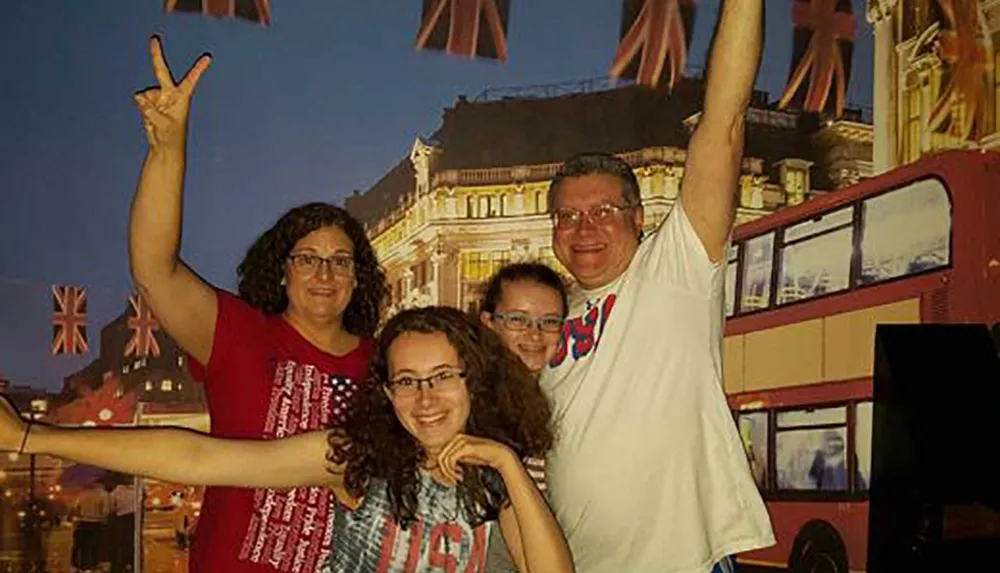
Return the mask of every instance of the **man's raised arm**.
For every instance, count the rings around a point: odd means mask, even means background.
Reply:
[[[724,249],[734,223],[737,191],[744,146],[745,118],[760,60],[763,26],[763,0],[724,0],[709,59],[704,109],[690,142],[680,196],[685,211],[710,258],[717,263],[725,256]]]

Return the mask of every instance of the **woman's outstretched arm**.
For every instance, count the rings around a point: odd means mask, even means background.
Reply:
[[[103,428],[71,428],[35,423],[29,426],[3,398],[3,406],[0,410],[0,449],[31,454],[45,454],[129,474],[140,475],[179,484],[279,488],[318,485],[338,487],[342,484],[341,468],[327,459],[330,446],[328,431],[318,431],[276,440],[246,440],[217,438],[188,429],[168,427]]]

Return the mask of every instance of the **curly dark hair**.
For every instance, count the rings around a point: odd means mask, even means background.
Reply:
[[[340,228],[351,240],[354,250],[355,273],[357,284],[342,317],[343,328],[352,334],[364,337],[373,337],[380,321],[382,304],[388,292],[385,277],[362,225],[344,209],[327,203],[315,202],[295,207],[287,212],[252,244],[237,269],[239,297],[251,306],[269,314],[282,313],[288,306],[286,288],[282,284],[288,255],[298,241],[313,231],[331,225]]]
[[[562,304],[561,316],[565,317],[568,312],[568,302],[566,285],[558,273],[550,267],[542,263],[532,262],[511,263],[503,267],[494,274],[487,283],[484,292],[481,310],[491,314],[495,311],[502,298],[502,290],[504,285],[520,281],[533,282],[551,288],[559,294]]]
[[[506,348],[495,333],[459,310],[447,307],[426,307],[401,311],[387,322],[378,339],[365,390],[357,395],[343,430],[331,434],[329,459],[338,464],[344,464],[344,488],[355,497],[362,497],[373,479],[385,479],[394,518],[405,528],[415,519],[420,467],[427,457],[419,444],[401,424],[386,393],[390,378],[387,356],[391,344],[404,332],[443,333],[456,350],[466,374],[465,381],[470,397],[470,411],[465,431],[469,435],[490,439],[510,447],[520,458],[543,455],[551,448],[554,438],[551,406],[535,378],[518,358]],[[496,518],[500,508],[508,503],[507,494],[493,470],[462,464],[463,481],[457,486],[461,509],[472,524]]]

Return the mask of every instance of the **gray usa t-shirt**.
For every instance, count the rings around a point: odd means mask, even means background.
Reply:
[[[339,503],[335,511],[334,538],[333,553],[321,573],[413,573],[427,571],[454,571],[464,573],[484,573],[488,541],[496,522],[487,522],[473,527],[460,509],[456,488],[441,484],[433,480],[428,472],[420,471],[416,520],[404,529],[393,519],[385,480],[373,480],[360,506],[353,511]]]

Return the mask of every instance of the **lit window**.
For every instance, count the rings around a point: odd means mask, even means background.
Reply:
[[[905,100],[904,143],[904,162],[908,163],[917,160],[921,155],[921,140],[922,136],[921,115],[921,86],[919,84],[907,89],[904,93]]]
[[[487,280],[500,268],[505,265],[510,261],[510,252],[507,250],[496,250],[492,251],[483,251],[465,252],[461,254],[461,260],[462,280],[469,282],[483,282]]]
[[[806,172],[798,168],[788,168],[786,175],[785,188],[788,205],[794,205],[802,203],[805,199],[806,193]]]
[[[161,381],[161,390],[165,392],[169,392],[173,390],[173,383],[171,379],[165,379]]]
[[[145,383],[145,387],[144,385],[146,391],[152,391],[153,389],[153,385],[152,381],[147,380]]]

